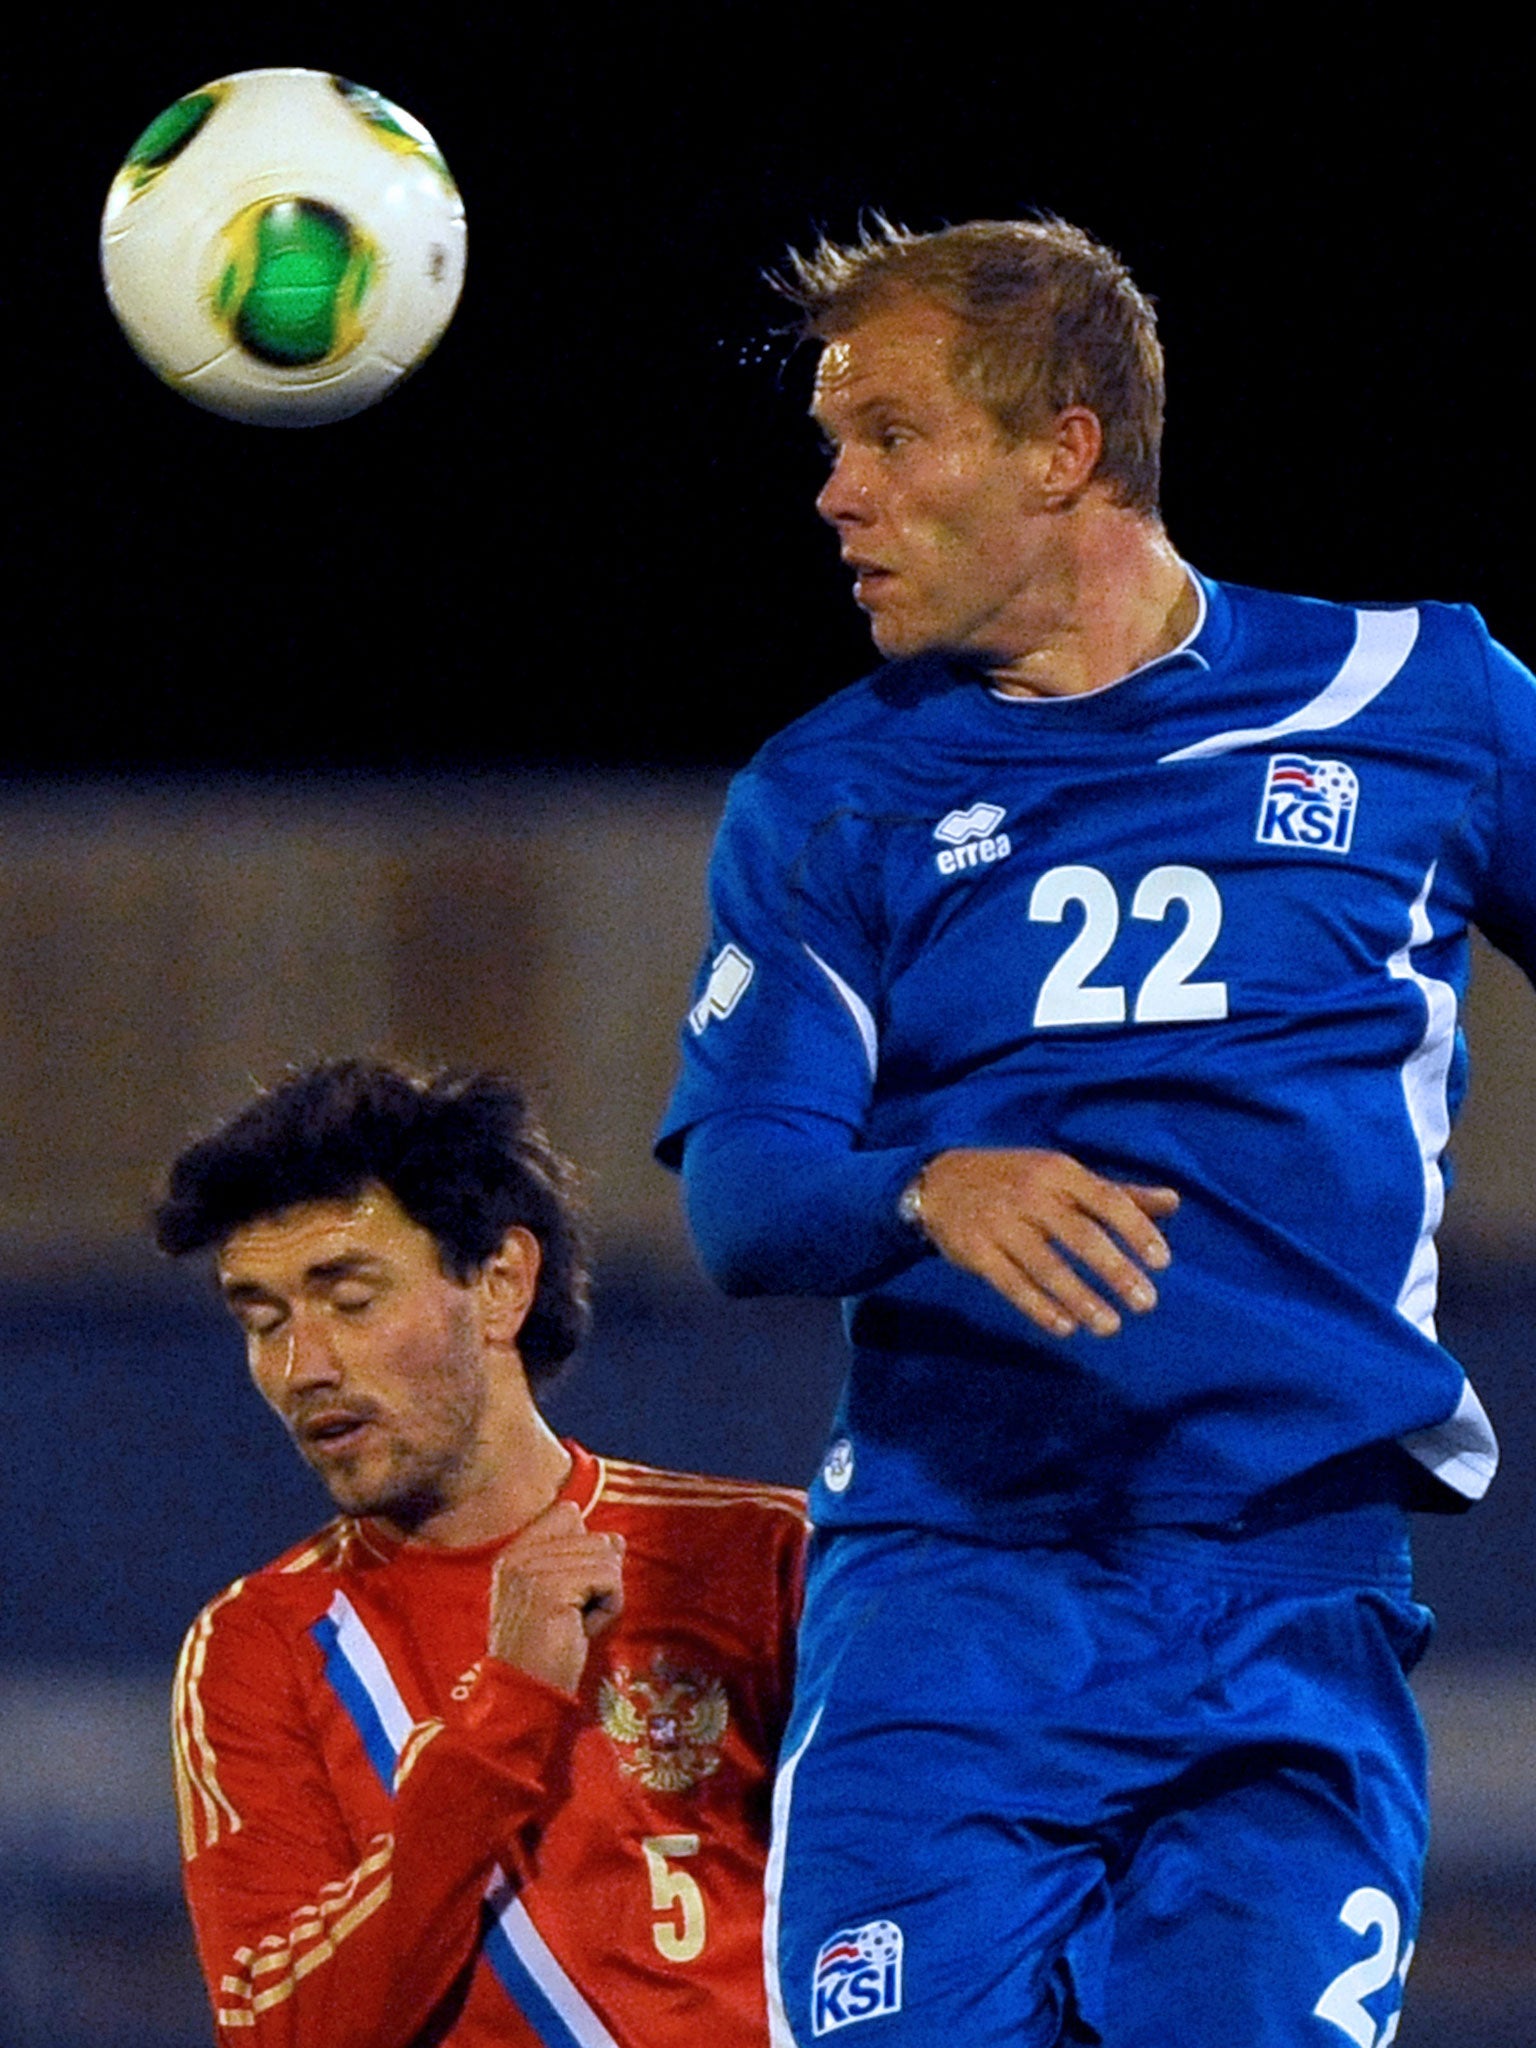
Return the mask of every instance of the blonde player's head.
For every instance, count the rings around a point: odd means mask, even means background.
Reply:
[[[961,328],[950,360],[953,379],[988,411],[1010,442],[1038,433],[1067,407],[1084,406],[1098,416],[1104,444],[1095,474],[1119,505],[1151,518],[1158,513],[1165,368],[1153,308],[1117,254],[1076,227],[1052,217],[1006,221],[973,221],[925,234],[912,233],[876,214],[857,241],[840,245],[824,238],[807,255],[791,251],[784,269],[769,281],[801,311],[803,333],[824,341],[848,334],[873,314],[909,298],[940,306],[955,317]]]

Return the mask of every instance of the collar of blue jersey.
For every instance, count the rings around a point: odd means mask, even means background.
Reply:
[[[1139,722],[1145,711],[1144,687],[1150,682],[1154,692],[1163,676],[1204,673],[1221,664],[1235,632],[1232,606],[1223,587],[1184,564],[1197,593],[1199,609],[1193,630],[1177,647],[1108,684],[1087,692],[1058,697],[1014,696],[993,687],[984,656],[971,651],[937,648],[889,661],[863,681],[891,709],[909,709],[960,689],[978,689],[989,714],[1011,723],[1030,713],[1063,713],[1058,728],[1062,733]]]
[[[1185,562],[1183,566],[1197,597],[1197,618],[1191,630],[1176,647],[1091,690],[1066,697],[1022,697],[991,685],[989,694],[999,702],[1011,706],[1078,704],[1122,687],[1127,682],[1175,666],[1192,666],[1208,670],[1216,657],[1229,632],[1228,607],[1218,585],[1208,581]]]

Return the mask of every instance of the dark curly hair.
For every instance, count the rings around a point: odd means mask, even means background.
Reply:
[[[572,1166],[552,1148],[515,1081],[502,1073],[420,1072],[388,1061],[350,1058],[321,1063],[279,1081],[175,1159],[153,1221],[159,1249],[174,1257],[221,1244],[242,1226],[306,1202],[351,1199],[371,1184],[385,1187],[410,1219],[433,1236],[445,1272],[463,1283],[497,1250],[513,1225],[529,1228],[541,1247],[536,1297],[519,1336],[519,1349],[532,1386],[548,1383],[579,1343],[589,1324],[589,1248]]]

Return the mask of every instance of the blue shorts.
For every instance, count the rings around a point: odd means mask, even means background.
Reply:
[[[849,1531],[816,1539],[802,1640],[800,1683],[777,1788],[766,1941],[775,2048],[807,2048],[860,2028],[845,2048],[1053,2048],[1069,2042],[1159,2048],[1384,2048],[1393,2038],[1416,1927],[1427,1828],[1425,1739],[1404,1675],[1426,1647],[1431,1617],[1412,1602],[1404,1515],[1387,1507],[1356,1510],[1240,1541],[1189,1530],[1143,1530],[1069,1548],[998,1549],[923,1531]]]

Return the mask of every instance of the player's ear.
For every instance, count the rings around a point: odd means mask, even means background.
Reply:
[[[508,1231],[499,1248],[483,1263],[476,1278],[481,1307],[483,1332],[488,1340],[506,1346],[514,1345],[534,1301],[541,1263],[541,1248],[535,1234],[525,1226],[515,1225]]]
[[[1056,502],[1064,504],[1076,498],[1094,477],[1103,451],[1104,439],[1102,425],[1096,413],[1086,406],[1069,406],[1057,415],[1050,430],[1050,454],[1045,480],[1047,492]]]

